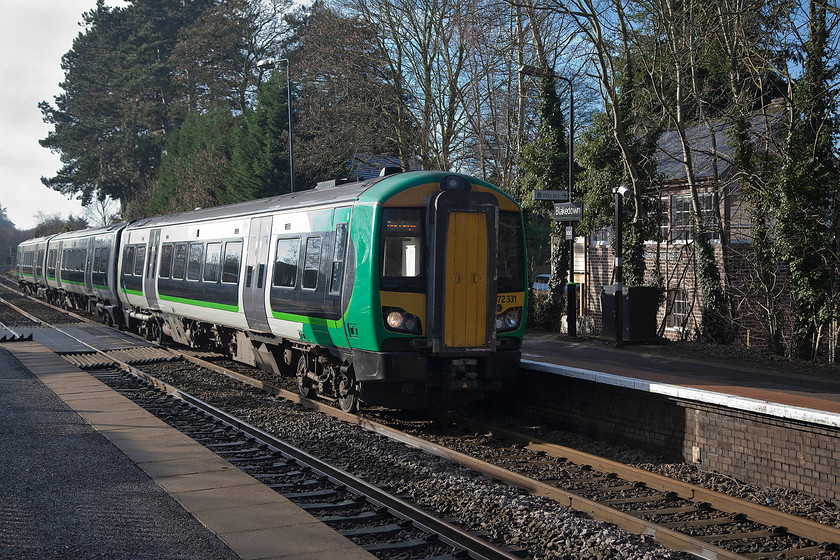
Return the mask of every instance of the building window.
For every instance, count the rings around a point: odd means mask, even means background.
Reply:
[[[608,245],[612,242],[614,235],[614,226],[607,226],[593,232],[590,236],[590,243],[593,245]]]
[[[694,231],[692,218],[693,214],[692,199],[690,195],[672,196],[671,207],[671,241],[692,241]],[[715,206],[716,198],[715,193],[699,193],[701,216],[708,232],[710,240],[719,240],[719,234],[715,219]]]
[[[686,290],[679,288],[669,290],[668,295],[671,311],[668,321],[668,326],[672,328],[681,328],[685,327],[691,308],[689,297]]]
[[[730,199],[730,222],[729,231],[730,243],[750,243],[752,236],[752,225],[749,204],[741,195],[733,195]]]

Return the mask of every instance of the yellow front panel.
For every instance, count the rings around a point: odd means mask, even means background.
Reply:
[[[486,345],[487,289],[487,237],[486,214],[473,212],[450,212],[449,217],[446,251],[446,265],[444,345],[453,348],[472,347],[482,347]]]

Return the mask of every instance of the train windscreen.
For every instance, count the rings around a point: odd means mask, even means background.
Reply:
[[[383,212],[383,223],[381,231],[381,288],[385,290],[426,291],[424,256],[425,250],[424,208],[386,208]]]

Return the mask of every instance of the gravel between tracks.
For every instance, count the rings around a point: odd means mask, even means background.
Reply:
[[[533,559],[564,558],[601,559],[609,558],[662,559],[694,558],[689,555],[664,549],[648,537],[633,535],[614,526],[594,521],[550,500],[530,496],[518,490],[486,478],[447,460],[438,458],[280,399],[274,398],[249,387],[208,372],[199,379],[192,379],[186,374],[190,368],[174,369],[169,365],[160,365],[150,372],[317,456],[367,480],[408,498],[438,515],[451,517],[470,530],[484,532],[496,543],[515,545],[527,550]]]

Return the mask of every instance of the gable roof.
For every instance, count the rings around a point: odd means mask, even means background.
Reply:
[[[717,165],[718,176],[724,178],[736,173],[733,161],[734,145],[730,137],[731,123],[723,119],[712,122],[710,127],[705,124],[698,124],[686,129],[686,138],[691,150],[691,156],[696,179],[714,178],[714,166]],[[667,130],[660,135],[655,156],[657,163],[657,172],[662,175],[666,182],[683,182],[687,180],[683,158],[683,151],[678,132],[674,130]],[[774,128],[774,136],[778,136],[778,130],[784,116],[783,106],[774,103],[767,115],[760,113],[750,117],[751,135],[754,149],[774,153],[775,149],[765,133],[768,127]]]

